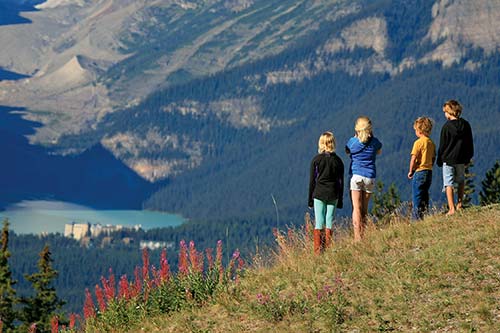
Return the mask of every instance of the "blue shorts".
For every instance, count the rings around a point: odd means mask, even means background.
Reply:
[[[455,187],[465,182],[465,164],[448,165],[445,163],[443,163],[443,193],[446,187]]]

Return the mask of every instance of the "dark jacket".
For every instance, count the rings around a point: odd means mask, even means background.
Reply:
[[[344,165],[341,159],[334,153],[323,153],[315,156],[311,162],[308,204],[309,208],[313,206],[313,199],[315,198],[327,203],[332,203],[337,199],[337,208],[343,208],[344,167]]]
[[[440,168],[445,163],[448,165],[469,164],[474,153],[472,131],[469,123],[465,120],[461,118],[454,120],[448,120],[443,126],[441,131],[439,148],[437,158],[437,164]]]

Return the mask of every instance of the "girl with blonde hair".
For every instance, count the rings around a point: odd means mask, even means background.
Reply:
[[[363,116],[357,119],[355,125],[355,136],[348,141],[345,148],[347,153],[351,159],[349,173],[351,176],[350,185],[352,205],[353,206],[352,217],[355,241],[359,241],[363,238],[366,225],[366,217],[368,210],[369,199],[375,187],[376,169],[375,165],[376,155],[381,153],[382,144],[378,139],[374,137],[371,120],[367,117]]]
[[[334,135],[330,132],[324,132],[320,137],[318,141],[318,153],[313,159],[310,166],[310,177],[308,203],[309,208],[314,207],[315,221],[315,227],[313,232],[314,246],[314,250],[315,254],[319,254],[322,249],[321,233],[326,224],[324,247],[328,247],[332,244],[333,229],[333,221],[336,208],[343,208],[343,188],[344,166],[342,161],[335,152],[336,144]]]

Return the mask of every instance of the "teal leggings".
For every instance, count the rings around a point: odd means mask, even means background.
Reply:
[[[332,229],[333,223],[337,202],[337,201],[328,204],[318,199],[314,198],[314,202],[315,224],[315,229],[323,229],[326,221],[326,228]]]

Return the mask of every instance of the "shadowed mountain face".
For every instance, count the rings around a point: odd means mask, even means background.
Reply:
[[[144,181],[168,183],[152,196],[141,194],[146,207],[181,212],[188,216],[214,216],[223,217],[266,214],[274,211],[271,195],[277,198],[279,209],[297,213],[305,204],[308,162],[314,153],[318,135],[325,130],[332,130],[337,138],[339,154],[348,165],[342,146],[351,137],[354,119],[364,113],[373,119],[377,135],[385,145],[378,162],[380,179],[387,184],[395,182],[405,198],[409,196],[409,185],[405,177],[408,156],[414,137],[412,123],[417,116],[428,115],[436,121],[432,137],[439,144],[439,130],[444,121],[440,107],[446,99],[457,98],[464,106],[464,117],[471,122],[477,145],[476,172],[479,180],[494,162],[482,156],[498,156],[499,139],[493,125],[499,121],[498,80],[500,36],[500,6],[493,0],[463,1],[292,1],[275,0],[145,1],[51,1],[36,5],[37,11],[22,14],[32,23],[0,26],[0,43],[11,46],[0,54],[0,68],[30,77],[0,82],[1,104],[26,107],[25,118],[42,123],[29,138],[31,143],[41,143],[57,154],[96,158],[107,152]],[[434,200],[440,201],[440,170],[436,170],[432,190]]]
[[[8,204],[27,199],[49,199],[70,201],[104,209],[109,208],[127,208],[140,209],[143,198],[154,189],[153,185],[142,179],[135,173],[113,157],[108,151],[97,145],[76,156],[57,156],[51,155],[49,150],[36,146],[30,145],[24,135],[32,133],[31,127],[39,125],[20,119],[19,115],[9,114],[9,108],[0,107],[0,142],[3,159],[0,168],[0,207],[4,207]]]
[[[23,17],[19,14],[22,12],[34,11],[37,4],[44,2],[44,0],[3,0],[0,4],[0,26],[5,25],[24,24],[28,24],[32,22],[28,19]]]

